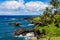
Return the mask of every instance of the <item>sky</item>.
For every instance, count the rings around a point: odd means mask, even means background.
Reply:
[[[38,15],[42,14],[45,9],[45,8],[50,6],[49,2],[51,1],[47,0],[0,0],[0,15]]]

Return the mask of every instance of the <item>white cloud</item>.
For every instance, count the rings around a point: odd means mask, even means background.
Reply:
[[[39,10],[46,9],[44,8],[49,6],[48,5],[42,2],[38,1],[32,2],[33,1],[29,2],[26,2],[28,3],[24,4],[24,0],[13,1],[11,0],[10,1],[6,1],[2,3],[0,3],[0,15],[34,15],[38,15],[40,12],[43,13]],[[38,14],[37,14],[37,13],[38,13]]]
[[[25,6],[21,4],[23,3],[20,3],[16,1],[7,1],[3,3],[1,3],[0,7],[7,9],[14,9],[23,8]]]
[[[24,4],[24,0],[18,0],[18,2]]]
[[[32,2],[29,2],[25,4],[26,8],[27,9],[31,11],[38,11],[42,9],[46,9],[44,8],[48,7],[48,5],[43,3],[44,2],[40,2],[36,1],[37,2],[30,1]]]

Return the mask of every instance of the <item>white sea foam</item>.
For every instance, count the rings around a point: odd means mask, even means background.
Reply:
[[[17,20],[14,18],[10,19],[13,20]]]
[[[19,35],[18,37],[23,37],[23,35]]]
[[[28,24],[28,26],[33,26],[35,24]]]

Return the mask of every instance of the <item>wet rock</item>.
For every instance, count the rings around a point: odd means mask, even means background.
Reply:
[[[18,26],[20,26],[21,23],[17,22],[13,25]]]
[[[37,37],[39,39],[41,34],[39,30],[35,28],[33,29],[19,29],[15,31],[14,35],[16,36],[23,35],[24,36],[28,33],[29,33],[33,32],[35,37]]]
[[[22,24],[19,22],[9,22],[8,24],[10,25],[19,26]]]
[[[21,35],[26,35],[26,33],[33,32],[33,30],[27,29],[19,29],[15,31],[14,35],[18,35],[23,34]]]
[[[23,29],[19,29],[15,31],[14,35],[18,36],[19,35],[23,33],[25,31]]]

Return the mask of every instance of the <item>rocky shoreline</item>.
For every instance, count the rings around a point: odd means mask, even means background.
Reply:
[[[38,29],[17,29],[14,34],[14,36],[19,36],[20,35],[27,36],[32,38],[33,37],[37,37],[35,38],[40,39],[41,35],[39,34],[41,34]]]
[[[24,28],[19,28],[21,29],[17,29],[14,33],[15,38],[16,37],[21,36],[27,36],[32,38],[35,37],[38,39],[40,39],[42,33],[40,33],[38,29],[34,28],[30,29]],[[27,20],[31,22],[32,23],[28,25],[34,24],[35,25],[39,24],[39,22],[33,21],[33,19],[32,18],[28,19],[30,18],[25,18],[25,20]],[[8,25],[19,26],[21,25],[21,22],[12,22],[8,23]]]

